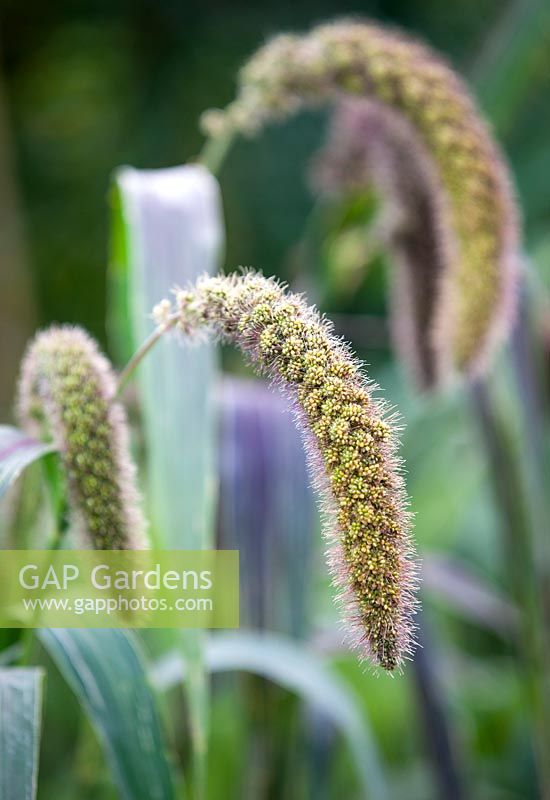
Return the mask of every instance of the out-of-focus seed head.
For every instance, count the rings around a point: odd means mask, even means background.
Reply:
[[[441,206],[445,208],[445,267],[438,281],[438,292],[431,323],[431,341],[437,352],[437,373],[444,378],[455,370],[475,375],[484,369],[495,346],[509,330],[514,316],[517,276],[519,267],[517,214],[506,166],[468,91],[453,70],[427,47],[399,33],[371,24],[344,21],[318,27],[305,36],[278,36],[260,49],[241,70],[238,97],[224,112],[215,113],[211,135],[222,135],[230,129],[253,135],[272,119],[283,119],[306,105],[319,104],[346,95],[374,99],[397,111],[409,123],[423,149],[431,159],[440,189]]]
[[[51,328],[38,334],[29,346],[23,361],[19,390],[18,413],[24,427],[40,435],[48,435],[59,448],[68,483],[72,508],[90,545],[98,549],[139,549],[146,546],[145,525],[140,509],[140,500],[136,485],[135,469],[130,459],[127,423],[123,408],[115,399],[115,378],[109,362],[99,351],[96,344],[83,330],[68,326]]]
[[[323,498],[330,544],[330,566],[346,610],[346,617],[361,653],[388,670],[396,669],[413,647],[416,574],[410,539],[410,520],[406,509],[407,501],[396,452],[397,442],[393,423],[381,402],[373,397],[374,387],[363,379],[359,366],[343,343],[332,335],[330,326],[298,296],[285,291],[282,286],[253,272],[238,276],[206,277],[183,293],[177,293],[175,307],[180,310],[180,328],[190,334],[205,328],[239,347],[260,372],[272,377],[290,399],[303,434],[315,483]]]
[[[428,389],[437,385],[445,368],[441,361],[434,322],[437,317],[441,286],[445,273],[452,265],[453,241],[449,234],[450,226],[448,205],[432,161],[410,123],[401,114],[379,102],[361,99],[345,99],[336,104],[326,144],[314,160],[312,178],[314,189],[323,195],[341,197],[354,196],[372,187],[382,202],[376,229],[381,244],[387,247],[393,256],[391,321],[394,343],[399,354],[421,388]]]

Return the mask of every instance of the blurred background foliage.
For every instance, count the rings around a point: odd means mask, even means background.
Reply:
[[[343,680],[355,690],[361,712],[372,726],[394,797],[500,800],[538,797],[520,670],[514,657],[516,612],[509,595],[498,511],[493,502],[487,464],[469,402],[461,392],[446,398],[418,399],[394,363],[387,338],[384,255],[358,246],[354,230],[372,219],[374,199],[357,208],[324,209],[319,221],[308,186],[307,165],[324,135],[325,114],[307,113],[251,142],[239,142],[220,175],[227,232],[226,265],[250,264],[308,291],[336,321],[336,326],[373,366],[372,373],[407,421],[403,448],[424,571],[423,654],[402,678],[371,677],[341,647],[317,534],[318,518],[305,486],[303,457],[289,421],[273,399],[254,404],[264,389],[227,379],[221,397],[219,541],[246,548],[243,594],[245,624],[308,639],[331,658]],[[89,329],[106,350],[108,195],[113,169],[122,164],[154,169],[193,160],[202,146],[197,119],[205,108],[224,105],[233,96],[235,72],[266,36],[288,29],[302,29],[333,16],[363,15],[402,27],[433,44],[469,80],[510,159],[524,216],[527,248],[543,281],[550,286],[550,9],[546,0],[466,0],[452,5],[434,0],[322,1],[242,3],[187,0],[53,0],[49,2],[2,0],[0,38],[0,407],[3,421],[9,418],[17,366],[25,341],[35,328],[56,321],[75,322]],[[285,692],[249,675],[215,677],[208,774],[211,798],[314,798],[361,797],[349,755],[329,723]],[[39,798],[87,798],[112,797],[97,744],[56,672],[48,681]],[[341,284],[334,278],[359,259],[371,265],[366,278]],[[495,381],[513,429],[514,407],[507,394],[509,376],[502,364]],[[188,757],[183,707],[173,733],[181,757]],[[243,371],[239,361],[227,353],[224,362],[231,371]]]

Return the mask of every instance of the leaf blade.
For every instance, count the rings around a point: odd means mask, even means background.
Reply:
[[[37,791],[42,699],[44,672],[39,668],[1,668],[0,673],[0,800],[8,800],[13,797],[22,800],[34,800]]]
[[[101,740],[112,774],[121,796],[127,800],[172,800],[175,796],[171,772],[164,747],[159,715],[152,690],[146,676],[146,670],[136,638],[127,631],[112,629],[45,629],[38,632],[40,640],[73,690]]]
[[[323,711],[338,728],[347,741],[365,796],[384,800],[390,795],[373,736],[365,721],[358,711],[352,694],[335,673],[313,654],[284,637],[276,635],[238,632],[212,635],[208,641],[206,651],[207,662],[212,672],[245,671],[259,675],[297,694],[312,705]],[[153,681],[160,688],[165,689],[175,684],[184,676],[184,665],[178,653],[168,655],[156,663],[153,673]]]
[[[184,285],[204,273],[213,273],[217,270],[224,237],[220,192],[217,180],[204,168],[197,164],[163,170],[138,170],[126,168],[116,174],[116,206],[113,211],[114,262],[111,271],[115,302],[110,319],[119,322],[119,336],[122,346],[128,333],[135,349],[151,331],[150,312],[175,284]],[[212,547],[213,541],[216,474],[215,464],[217,356],[215,346],[206,344],[183,347],[174,337],[164,338],[138,367],[138,387],[147,451],[147,482],[151,528],[158,544],[175,549],[200,549]],[[203,793],[199,784],[204,784],[206,746],[209,705],[207,680],[202,663],[202,631],[185,631],[180,638],[190,666],[187,687],[193,744],[195,755],[196,795]],[[125,319],[127,331],[120,331],[120,325]]]
[[[30,436],[24,432],[12,426],[0,425],[0,498],[6,493],[8,489],[16,480],[25,468],[43,456],[56,451],[55,445],[42,442]]]

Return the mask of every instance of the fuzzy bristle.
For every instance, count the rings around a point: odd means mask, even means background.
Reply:
[[[135,469],[130,459],[127,424],[123,408],[115,399],[115,378],[109,362],[99,351],[95,342],[82,329],[62,325],[39,333],[29,346],[23,361],[19,390],[18,413],[23,426],[33,432],[50,437],[59,448],[68,483],[72,509],[84,529],[83,533],[90,546],[99,549],[140,549],[146,547],[145,524],[140,509],[140,500],[136,485]]]
[[[385,413],[383,404],[373,397],[374,386],[363,379],[358,363],[352,358],[346,346],[333,336],[329,325],[298,296],[287,292],[274,281],[250,272],[243,275],[202,279],[194,286],[175,295],[180,327],[188,336],[205,329],[238,346],[260,372],[273,378],[290,400],[303,434],[315,483],[322,496],[327,517],[327,535],[331,543],[330,566],[346,610],[346,617],[361,653],[389,671],[397,668],[414,644],[415,578],[406,497],[396,452],[397,443],[394,426]]]

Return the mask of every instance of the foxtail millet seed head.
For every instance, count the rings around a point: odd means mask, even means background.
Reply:
[[[116,385],[113,370],[91,337],[81,329],[69,326],[55,326],[37,334],[30,344],[23,360],[18,399],[18,415],[25,429],[52,438],[59,449],[68,484],[72,513],[90,546],[99,549],[140,549],[146,547],[145,524],[141,511],[135,468],[130,459],[128,430],[124,409],[115,398]]]
[[[433,329],[437,314],[441,283],[452,262],[452,247],[448,235],[450,223],[447,218],[445,201],[434,165],[410,123],[392,108],[370,100],[347,98],[337,103],[334,109],[326,142],[314,159],[311,177],[314,190],[323,196],[333,198],[352,198],[373,189],[380,201],[373,233],[392,255],[391,286],[391,327],[396,350],[421,389],[430,389],[438,384],[441,366]]]
[[[366,381],[347,347],[332,334],[330,325],[297,295],[286,292],[280,284],[252,272],[237,276],[205,277],[185,291],[176,292],[176,310],[179,314],[179,327],[188,335],[208,330],[239,347],[260,372],[273,378],[291,402],[304,438],[315,483],[324,501],[330,545],[330,567],[346,611],[346,618],[360,652],[388,670],[394,670],[413,649],[416,573],[410,538],[410,519],[406,510],[407,500],[396,451],[397,443],[393,420],[387,416],[383,404],[373,396],[375,386]],[[153,314],[160,319],[166,312],[166,306],[160,303]]]
[[[432,339],[438,355],[438,373],[444,378],[455,370],[475,375],[484,369],[495,346],[510,329],[515,310],[519,239],[517,212],[507,168],[487,127],[462,81],[441,57],[422,44],[402,34],[374,24],[350,21],[342,21],[320,26],[303,36],[279,35],[259,50],[241,70],[237,98],[223,111],[208,112],[204,119],[204,128],[216,137],[233,130],[252,136],[271,120],[286,118],[304,106],[316,105],[345,96],[366,97],[395,109],[409,122],[434,164],[445,206],[449,267],[441,277],[437,308],[432,327]]]

